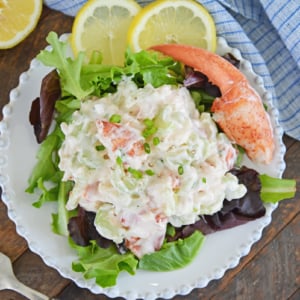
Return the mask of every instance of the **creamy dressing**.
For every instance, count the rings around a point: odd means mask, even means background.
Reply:
[[[159,249],[163,242],[168,222],[177,227],[196,222],[201,214],[213,214],[221,209],[224,198],[229,200],[242,197],[247,189],[238,183],[237,177],[228,172],[232,167],[236,159],[236,152],[227,137],[218,131],[216,125],[208,113],[199,114],[195,107],[194,102],[186,88],[166,85],[156,88],[149,85],[139,89],[130,79],[126,78],[119,84],[117,92],[100,99],[89,99],[82,103],[81,110],[74,112],[71,124],[62,124],[65,140],[59,152],[60,160],[59,168],[64,172],[63,180],[73,180],[75,184],[66,207],[71,210],[80,205],[85,209],[96,213],[95,224],[97,230],[101,235],[118,243],[124,242],[133,253],[139,257]]]

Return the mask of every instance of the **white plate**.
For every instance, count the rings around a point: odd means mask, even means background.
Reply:
[[[234,267],[238,264],[241,257],[248,254],[252,245],[261,237],[263,228],[271,222],[271,214],[277,205],[267,205],[267,211],[264,217],[235,228],[208,235],[203,247],[193,263],[183,269],[165,273],[138,271],[134,277],[125,272],[121,274],[115,287],[103,289],[95,284],[93,280],[85,280],[80,273],[73,272],[71,268],[72,261],[76,259],[76,254],[69,246],[66,238],[54,234],[51,230],[51,212],[55,211],[55,204],[47,203],[40,209],[35,208],[31,205],[36,200],[36,196],[27,194],[24,191],[27,186],[27,180],[36,161],[35,159],[38,148],[28,117],[32,100],[39,95],[41,79],[50,69],[34,59],[31,64],[29,70],[20,76],[19,86],[10,92],[10,102],[3,109],[4,118],[0,126],[0,162],[1,174],[0,181],[3,191],[2,197],[8,208],[8,215],[15,222],[18,233],[26,239],[31,250],[41,256],[45,263],[59,271],[61,275],[74,281],[78,286],[89,289],[94,293],[103,293],[110,297],[122,296],[128,299],[142,298],[147,299],[154,299],[158,297],[170,298],[178,294],[189,294],[193,288],[204,288],[211,280],[221,278],[226,270]],[[229,47],[224,39],[220,38],[218,42],[218,51],[220,55],[231,51],[241,62],[241,70],[248,78],[268,106],[275,132],[276,146],[276,154],[270,166],[254,165],[247,160],[247,165],[272,176],[281,177],[285,167],[284,158],[285,148],[282,142],[282,131],[278,124],[277,118],[278,112],[273,108],[271,96],[263,87],[262,79],[253,73],[250,63],[242,59],[239,51]]]

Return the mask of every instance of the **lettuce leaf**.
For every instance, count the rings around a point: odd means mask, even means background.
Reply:
[[[139,269],[142,269],[152,271],[159,271],[157,272],[175,270],[183,267],[187,265],[192,262],[195,257],[198,253],[203,243],[205,238],[203,234],[199,231],[195,231],[192,235],[184,239],[180,239],[176,241],[172,242],[165,243],[162,248],[158,251],[145,255],[140,259],[139,264]]]
[[[167,57],[160,57],[158,53],[154,52],[145,51],[141,51],[137,53],[132,53],[128,48],[125,57],[125,72],[128,77],[130,74],[134,74],[133,80],[139,87],[143,87],[147,84],[151,84],[155,87],[161,86],[165,84],[175,85],[183,81],[182,67],[180,63],[176,62],[171,58]]]
[[[54,32],[50,32],[46,38],[47,42],[53,47],[50,51],[46,50],[41,51],[37,57],[44,65],[54,67],[56,68],[59,74],[60,78],[60,82],[63,96],[70,94],[74,96],[79,99],[83,99],[90,94],[91,90],[82,88],[80,82],[81,70],[85,57],[84,53],[79,53],[79,55],[74,59],[67,57],[67,43],[65,42],[59,41],[57,34]]]
[[[282,200],[291,198],[295,197],[296,189],[296,180],[292,179],[275,178],[264,174],[259,175],[259,176],[261,183],[261,191],[260,195],[263,202],[268,203],[276,203]]]
[[[68,195],[71,190],[73,186],[73,182],[69,181],[65,182],[61,181],[58,186],[57,205],[57,213],[53,214],[52,215],[52,229],[54,233],[61,235],[67,236],[69,235],[68,228],[68,223],[70,218],[74,215],[74,211],[68,211],[66,208],[66,204],[68,199]]]
[[[34,192],[35,188],[43,186],[44,182],[49,181],[56,183],[61,179],[61,172],[58,167],[57,162],[57,152],[60,147],[62,141],[61,138],[61,129],[57,126],[53,132],[49,135],[47,137],[41,144],[39,150],[37,154],[37,163],[36,163],[29,179],[29,184],[26,190],[29,194]]]
[[[112,246],[106,249],[99,247],[95,241],[91,241],[89,246],[79,246],[74,243],[70,238],[69,240],[70,244],[77,252],[79,259],[72,264],[72,269],[76,272],[82,272],[85,279],[89,279],[94,278],[97,284],[103,287],[108,287],[116,285],[117,278],[120,272],[125,271],[132,275],[134,275],[137,269],[138,261],[132,253],[119,254],[115,247]]]
[[[41,176],[38,181],[37,186],[41,192],[41,194],[38,200],[39,201],[34,202],[33,205],[34,207],[39,208],[47,201],[51,202],[52,201],[57,201],[58,187],[56,184],[54,187],[48,188],[45,185]]]

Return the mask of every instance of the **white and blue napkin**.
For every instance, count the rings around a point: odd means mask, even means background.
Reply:
[[[244,58],[250,61],[255,72],[263,78],[265,86],[273,95],[274,103],[279,112],[279,121],[285,133],[294,138],[300,140],[300,0],[200,0],[199,2],[205,6],[214,18],[217,28],[218,35],[223,36],[231,47],[239,48]],[[86,0],[44,0],[45,4],[54,10],[58,10],[68,15],[74,16]],[[143,5],[153,1],[136,1]]]

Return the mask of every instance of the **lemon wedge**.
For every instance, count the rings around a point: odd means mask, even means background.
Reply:
[[[124,60],[124,55],[127,45],[126,37],[129,26],[133,18],[138,12],[140,10],[140,6],[133,0],[90,0],[84,5],[80,9],[75,18],[72,29],[71,38],[71,46],[74,53],[76,55],[81,51],[85,51],[88,57],[91,57],[93,51],[100,51],[103,56],[103,63],[106,64],[122,65]]]
[[[157,0],[144,7],[134,18],[128,31],[128,42],[133,51],[138,51],[149,48],[151,46],[161,44],[172,43],[190,45],[203,48],[214,52],[216,48],[216,29],[214,21],[212,17],[206,9],[202,5],[195,1],[191,0]]]
[[[0,49],[6,49],[11,48],[15,46],[25,39],[33,30],[37,24],[42,11],[42,0],[0,0]]]

